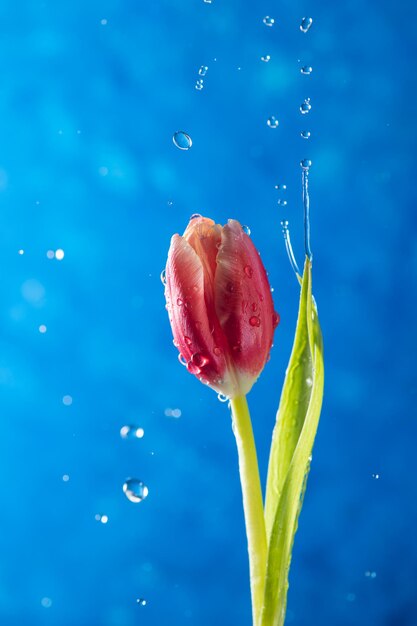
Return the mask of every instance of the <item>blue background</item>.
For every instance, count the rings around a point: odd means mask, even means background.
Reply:
[[[417,236],[416,199],[416,4],[412,2],[273,2],[132,0],[53,2],[29,1],[0,4],[0,252],[1,282],[0,333],[0,622],[5,626],[125,626],[144,625],[250,626],[248,570],[235,447],[227,407],[178,365],[166,314],[160,277],[172,233],[183,231],[191,214],[198,211],[223,223],[232,216],[249,226],[269,273],[280,321],[271,360],[249,397],[263,478],[278,398],[291,345],[299,290],[286,258],[279,222],[289,218],[296,255],[301,262],[303,249],[300,158],[313,159],[310,181],[315,292],[325,339],[327,376],[324,407],[291,569],[287,623],[296,626],[417,626],[416,326]],[[121,490],[126,476],[140,477],[150,488],[147,500],[131,504]],[[143,440],[121,440],[118,430],[128,422],[145,428]],[[171,135],[180,128],[191,135],[194,146],[186,153],[174,147]],[[209,66],[202,92],[194,89],[199,65]],[[304,14],[315,19],[306,35],[298,27]],[[311,97],[312,111],[303,117],[298,108],[305,97]],[[63,260],[47,258],[46,251],[63,248]],[[312,76],[301,76],[301,65],[312,64]],[[272,29],[262,23],[265,14],[276,18]],[[166,409],[181,409],[180,418],[166,416]],[[273,130],[266,123],[272,114],[280,120]],[[311,140],[300,138],[303,129],[311,129]],[[285,194],[273,189],[279,183],[288,185]],[[70,407],[62,403],[65,394],[74,398]],[[285,208],[276,204],[279,197],[289,200]],[[94,518],[106,514],[107,525]]]

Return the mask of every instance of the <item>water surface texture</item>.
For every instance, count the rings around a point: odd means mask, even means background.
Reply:
[[[295,626],[417,626],[416,320],[417,247],[416,186],[416,4],[412,2],[274,2],[131,0],[13,3],[6,0],[0,8],[1,95],[0,100],[0,497],[0,623],[5,626],[251,626],[247,558],[235,445],[227,406],[179,366],[165,310],[161,277],[171,234],[183,231],[191,214],[200,212],[222,223],[232,217],[247,225],[268,269],[280,321],[270,362],[249,397],[263,478],[279,394],[292,341],[299,293],[286,253],[279,222],[287,218],[298,263],[303,263],[303,239],[300,159],[309,158],[315,291],[327,350],[325,401],[291,568],[287,624]]]

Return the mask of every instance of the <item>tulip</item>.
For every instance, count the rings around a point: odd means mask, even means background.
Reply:
[[[247,395],[268,360],[275,328],[280,318],[274,310],[271,292],[266,272],[259,255],[250,238],[237,220],[230,220],[224,227],[205,217],[198,216],[191,219],[183,235],[174,235],[171,240],[165,274],[165,295],[175,346],[180,350],[179,359],[199,380],[230,399]]]

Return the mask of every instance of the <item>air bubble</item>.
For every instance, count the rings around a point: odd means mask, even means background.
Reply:
[[[286,190],[287,188],[286,184],[276,184],[275,187],[275,189],[280,190]]]
[[[311,136],[311,132],[307,130],[303,130],[305,131],[301,131],[301,137],[305,139],[309,139]]]
[[[274,115],[267,119],[267,125],[271,128],[276,128],[279,126],[279,122]]]
[[[310,75],[312,73],[313,69],[311,66],[303,66],[300,70],[300,72],[304,75]]]
[[[300,112],[304,115],[309,113],[311,109],[311,107],[310,98],[306,98],[300,106]]]
[[[224,403],[228,401],[230,399],[227,396],[221,393],[219,393],[217,397],[220,402]]]
[[[140,502],[147,497],[149,492],[148,488],[141,480],[134,478],[128,478],[123,485],[123,491],[130,502],[136,503]]]
[[[262,61],[266,63],[268,63],[269,62],[271,58],[270,55],[265,55],[261,57],[261,61]]]
[[[196,90],[201,91],[204,87],[204,83],[202,79],[198,79],[197,81],[196,79],[195,88]]]
[[[178,131],[174,133],[173,138],[173,142],[175,146],[181,150],[188,150],[191,148],[192,144],[192,140],[191,138],[186,132],[182,131]]]
[[[310,17],[303,17],[300,26],[300,30],[304,33],[308,32],[313,22],[313,19]]]
[[[269,16],[265,16],[263,19],[263,22],[266,26],[271,27],[273,26],[275,22],[274,18],[273,18]]]
[[[198,73],[201,76],[205,76],[208,70],[208,66],[205,66],[203,65],[199,68]]]
[[[309,169],[312,165],[312,161],[309,159],[303,159],[300,161],[300,165],[303,170],[309,170]]]
[[[278,199],[277,204],[280,206],[287,206],[288,203],[287,200],[283,199]]]
[[[120,430],[120,435],[122,439],[139,439],[143,438],[144,434],[144,429],[135,425],[124,425]]]
[[[136,602],[139,606],[146,606],[147,604],[147,600],[143,598],[138,598],[137,597]],[[206,2],[209,0],[203,0]],[[211,3],[211,0],[210,1]]]

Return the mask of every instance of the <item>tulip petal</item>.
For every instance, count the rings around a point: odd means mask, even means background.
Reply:
[[[201,260],[193,248],[184,237],[175,234],[171,241],[166,269],[166,294],[167,307],[175,343],[187,365],[187,369],[215,389],[227,395],[230,391],[230,377],[227,370],[227,343],[214,314],[214,303],[211,310],[207,305],[207,300],[213,302],[213,294],[208,293],[213,286],[205,283],[205,276]]]
[[[242,393],[247,393],[252,386],[267,361],[272,344],[273,334],[277,319],[274,309],[267,275],[258,253],[251,240],[236,220],[229,220],[228,224],[223,227],[221,235],[221,243],[217,257],[217,266],[215,280],[215,300],[217,317],[229,344]]]

